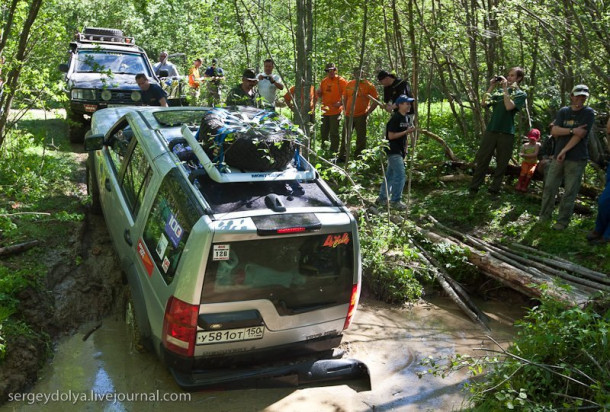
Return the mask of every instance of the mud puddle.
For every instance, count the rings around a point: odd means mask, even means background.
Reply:
[[[0,410],[34,411],[42,406],[51,411],[83,410],[100,411],[163,411],[178,408],[182,411],[367,411],[445,411],[458,410],[465,406],[465,392],[461,391],[468,378],[466,372],[456,373],[444,379],[428,376],[418,379],[417,372],[426,369],[418,363],[426,356],[439,356],[457,353],[482,354],[474,348],[493,347],[484,332],[460,314],[449,300],[438,298],[407,309],[397,308],[369,299],[362,301],[354,323],[342,342],[348,356],[366,362],[371,372],[372,390],[359,392],[346,385],[303,388],[262,389],[185,393],[174,382],[170,374],[152,354],[140,354],[134,350],[125,322],[116,315],[103,319],[101,328],[89,333],[96,325],[92,323],[71,337],[63,339],[57,347],[53,361],[45,367],[38,382],[22,399],[5,404]],[[484,303],[480,306],[491,318],[491,337],[506,346],[514,334],[513,321],[523,316],[523,309],[511,303]]]

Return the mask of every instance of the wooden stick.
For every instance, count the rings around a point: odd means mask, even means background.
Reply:
[[[26,242],[5,247],[0,247],[0,256],[6,256],[15,254],[23,252],[38,245],[41,242],[38,240],[35,240]]]

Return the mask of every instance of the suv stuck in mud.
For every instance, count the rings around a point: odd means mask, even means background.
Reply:
[[[337,348],[356,311],[361,285],[361,263],[357,227],[354,218],[308,162],[295,150],[300,131],[275,112],[240,107],[228,109],[131,107],[102,109],[93,114],[91,132],[84,141],[88,152],[87,179],[93,210],[103,211],[106,223],[130,286],[129,316],[133,317],[138,343],[153,348],[182,388],[193,389],[209,386],[251,386],[272,380],[295,384],[356,379],[370,389],[368,367],[355,359],[344,359]],[[238,164],[248,150],[267,160],[261,163]],[[290,151],[288,160],[274,161],[282,157],[280,151]],[[228,156],[233,151],[242,150],[243,156]],[[264,137],[272,137],[265,147]]]
[[[81,143],[86,132],[89,128],[90,118],[95,111],[108,107],[130,105],[140,105],[140,91],[135,79],[135,74],[144,73],[152,83],[158,83],[149,60],[144,50],[136,45],[133,37],[125,37],[121,30],[105,28],[85,28],[82,33],[77,33],[74,40],[70,44],[68,64],[60,64],[59,70],[65,73],[66,86],[69,103],[67,110],[67,115],[69,122],[69,138],[72,143]]]

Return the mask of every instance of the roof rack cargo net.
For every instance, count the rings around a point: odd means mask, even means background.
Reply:
[[[194,136],[188,126],[183,125],[180,132],[185,140],[172,146],[172,150],[180,160],[195,157],[198,162],[196,169],[190,171],[191,179],[205,173],[217,183],[290,180],[314,180],[317,175],[316,170],[299,154],[299,142],[302,132],[288,120],[274,112],[252,108],[240,107],[229,110],[225,108],[213,108],[205,113],[201,126]]]

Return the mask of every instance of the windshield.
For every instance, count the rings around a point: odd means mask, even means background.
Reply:
[[[353,281],[353,245],[351,233],[342,233],[304,236],[213,244],[206,270],[201,301],[202,304],[267,299],[275,305],[280,315],[289,315],[349,303]]]
[[[135,53],[128,53],[92,51],[80,51],[77,55],[77,63],[75,68],[75,72],[84,73],[111,72],[115,74],[131,74],[135,75],[139,73],[144,73],[150,76],[150,73],[142,55]]]

